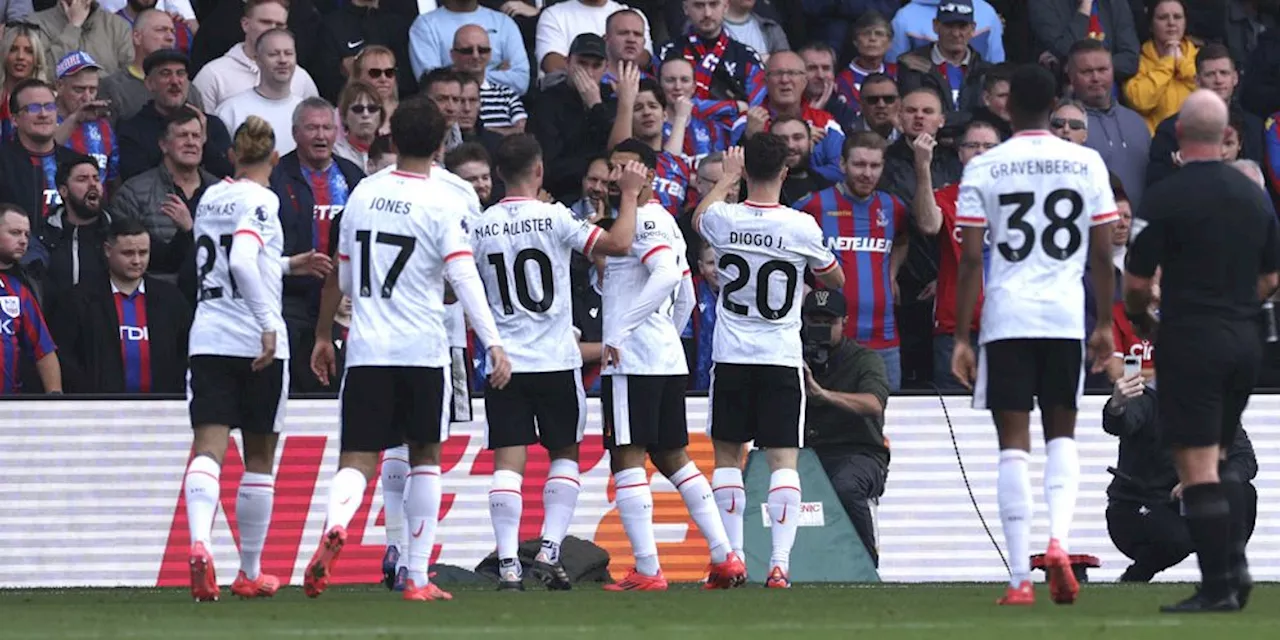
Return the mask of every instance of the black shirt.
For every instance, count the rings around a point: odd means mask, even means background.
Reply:
[[[1217,161],[1189,163],[1178,172],[1178,179],[1162,181],[1146,192],[1134,221],[1135,236],[1127,255],[1127,271],[1139,277],[1152,277],[1158,265],[1162,269],[1161,292],[1161,332],[1181,326],[1194,329],[1208,318],[1238,322],[1255,322],[1261,317],[1256,277],[1280,270],[1280,239],[1276,217],[1264,192],[1240,171]]]

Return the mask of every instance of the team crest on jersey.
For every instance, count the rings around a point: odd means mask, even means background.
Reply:
[[[0,298],[0,311],[10,318],[18,318],[21,312],[21,303],[18,296],[4,296]]]
[[[888,218],[886,214],[883,210],[877,212],[876,222],[877,226],[883,228],[888,225]]]
[[[656,229],[656,224],[652,221],[645,221],[643,227],[645,231],[651,231]]]
[[[465,218],[460,218],[460,225],[464,233],[469,233],[469,227]]]
[[[266,222],[268,218],[267,217],[267,211],[265,206],[260,206],[256,208],[255,213],[256,218],[261,222]]]

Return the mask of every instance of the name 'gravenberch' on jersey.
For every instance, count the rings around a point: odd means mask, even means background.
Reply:
[[[1089,166],[1085,162],[1060,159],[1029,159],[1012,162],[1001,162],[990,167],[991,178],[995,180],[1016,176],[1051,175],[1066,175],[1089,176]]]

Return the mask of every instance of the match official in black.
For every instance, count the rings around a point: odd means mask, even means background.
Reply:
[[[1280,234],[1266,194],[1251,180],[1221,161],[1221,145],[1228,122],[1228,107],[1212,92],[1200,89],[1187,98],[1180,112],[1176,133],[1185,164],[1177,179],[1160,182],[1146,192],[1133,225],[1134,236],[1126,259],[1125,310],[1138,333],[1155,341],[1155,362],[1160,380],[1158,418],[1163,444],[1171,447],[1183,493],[1184,512],[1203,578],[1199,590],[1185,601],[1161,608],[1165,613],[1236,611],[1246,606],[1252,587],[1245,554],[1246,536],[1233,512],[1240,513],[1246,496],[1241,481],[1218,477],[1220,457],[1233,441],[1260,369],[1263,348],[1261,302],[1276,292],[1280,267]],[[1152,276],[1162,266],[1160,318],[1150,311]]]

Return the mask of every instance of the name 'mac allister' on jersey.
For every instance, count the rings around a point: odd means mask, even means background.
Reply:
[[[570,265],[573,250],[588,256],[603,230],[592,224],[577,220],[568,208],[528,198],[507,198],[490,207],[469,223],[472,244],[490,308],[505,344],[514,374],[574,370],[582,365],[581,355],[573,334]]]
[[[721,305],[714,332],[713,361],[719,363],[774,365],[796,367],[802,366],[801,307],[803,295],[803,273],[806,266],[821,276],[840,267],[833,253],[825,244],[822,231],[812,216],[778,204],[766,205],[748,202],[738,204],[715,203],[709,206],[699,220],[699,233],[714,248],[721,287],[719,300]]]
[[[268,305],[271,325],[276,333],[276,359],[289,358],[288,335],[282,314],[283,262],[284,236],[278,213],[280,200],[272,191],[252,181],[227,179],[209,187],[202,197],[194,217],[193,233],[196,245],[197,306],[189,338],[190,355],[211,355],[256,358],[262,351],[262,331],[255,322],[250,308],[239,292],[230,268],[230,255],[234,236],[243,234],[255,236],[264,249],[258,254],[258,268],[261,278],[263,299]]]
[[[380,366],[445,367],[450,365],[450,345],[445,325],[444,278],[447,261],[472,258],[469,235],[464,218],[471,204],[467,193],[433,169],[431,177],[398,171],[380,172],[365,179],[353,190],[344,210],[338,244],[341,289],[353,300],[346,356],[346,366]]]
[[[688,269],[686,254],[687,246],[676,220],[656,199],[637,209],[635,237],[629,255],[607,258],[602,295],[603,333],[605,343],[617,347],[620,353],[620,362],[602,368],[602,375],[687,375],[688,367],[679,333],[688,319],[688,315],[677,324],[673,319],[680,280]],[[667,260],[677,276],[662,302],[653,313],[630,322],[627,316],[647,283],[657,260]]]
[[[1087,262],[1091,227],[1116,221],[1118,215],[1106,166],[1097,151],[1062,140],[1044,131],[1024,131],[992,150],[972,160],[965,169],[960,186],[956,216],[957,225],[989,228],[991,251],[982,307],[980,343],[1016,338],[1085,339],[1085,309],[1083,276]]]

